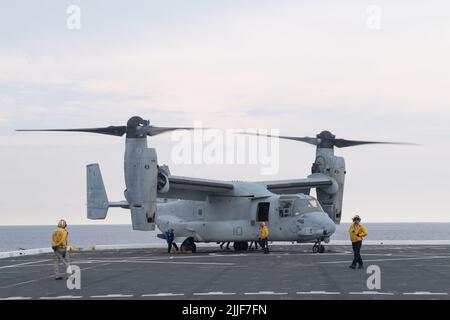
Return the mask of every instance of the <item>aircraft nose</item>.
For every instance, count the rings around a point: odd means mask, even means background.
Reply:
[[[324,230],[325,232],[328,236],[333,235],[336,229],[335,223],[330,219],[327,220],[324,226]]]

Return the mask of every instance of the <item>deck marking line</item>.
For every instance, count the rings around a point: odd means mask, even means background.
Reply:
[[[233,293],[217,292],[208,292],[206,293],[193,293],[193,295],[203,296],[208,295],[234,295],[237,293]]]
[[[394,293],[388,292],[370,291],[363,291],[361,292],[349,292],[350,295],[394,295]]]
[[[437,292],[421,291],[417,291],[415,292],[407,292],[402,294],[405,295],[448,295],[448,293],[442,292]]]
[[[111,260],[97,260],[97,263],[135,263],[140,264],[138,263],[145,264],[176,264],[197,265],[221,265],[232,266],[236,264],[234,263],[222,262],[198,262],[168,261],[164,261],[146,260],[148,261],[142,260],[119,260],[115,261]]]
[[[5,286],[0,287],[1,289],[13,287],[21,285],[30,283],[35,282],[46,279],[50,279],[54,277],[54,275],[50,275],[50,276],[34,279],[23,282],[17,283],[11,285]],[[85,268],[81,268],[81,271],[92,269],[98,267],[98,266],[93,266],[91,267]],[[100,266],[105,266],[109,264],[110,263],[106,263],[101,265]]]
[[[393,261],[397,261],[416,260],[424,260],[443,259],[449,259],[450,257],[450,256],[432,256],[428,257],[424,257],[404,258],[384,259],[380,259],[364,260],[367,262],[374,262]],[[320,264],[331,264],[348,263],[348,261],[332,261],[328,262],[320,262]]]
[[[48,261],[52,261],[49,259],[44,259],[46,260],[41,260],[28,262],[16,264],[12,265],[0,266],[0,269],[2,269],[18,267],[25,265],[34,264]]]
[[[48,297],[40,297],[39,299],[45,300],[62,299],[80,299],[84,297],[82,296],[72,296],[68,295],[70,296],[64,296]]]
[[[289,294],[285,292],[281,292],[265,291],[258,291],[260,292],[256,292],[244,293],[244,295],[286,295]]]
[[[308,292],[298,292],[295,294],[302,295],[318,295],[322,294],[327,295],[338,295],[342,293],[340,292],[335,292],[319,291],[312,291]]]
[[[184,296],[184,293],[159,293],[155,294],[143,294],[140,296],[145,297],[159,297],[180,296]]]
[[[115,294],[109,294],[105,295],[100,295],[90,296],[90,298],[124,298],[133,297],[134,295]]]

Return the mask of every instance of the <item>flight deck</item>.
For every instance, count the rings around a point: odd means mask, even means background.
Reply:
[[[264,254],[259,250],[239,253],[232,250],[223,250],[213,245],[199,245],[196,254],[168,254],[165,248],[83,251],[70,254],[71,263],[81,268],[81,289],[68,290],[67,280],[54,280],[53,269],[53,255],[49,253],[0,259],[0,299],[14,300],[75,299],[158,299],[196,300],[215,299],[237,300],[286,299],[292,300],[311,299],[450,299],[450,245],[367,245],[363,247],[364,269],[352,270],[348,268],[352,259],[351,245],[328,245],[324,254],[312,254],[310,245],[272,245],[270,254]],[[368,287],[368,266],[378,266],[380,271],[379,288]]]

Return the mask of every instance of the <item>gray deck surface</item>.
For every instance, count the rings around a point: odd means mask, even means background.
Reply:
[[[68,290],[65,280],[56,282],[53,275],[53,256],[49,254],[0,259],[0,299],[219,299],[224,300],[259,299],[450,299],[450,245],[444,245],[363,246],[362,255],[366,266],[377,265],[381,270],[381,290],[369,290],[366,283],[369,276],[365,270],[352,270],[348,268],[352,257],[351,246],[330,245],[324,254],[312,254],[309,246],[271,246],[271,253],[265,256],[260,250],[240,253],[212,248],[199,247],[196,254],[169,254],[162,248],[150,249],[117,250],[71,253],[71,262],[81,268],[81,290]]]

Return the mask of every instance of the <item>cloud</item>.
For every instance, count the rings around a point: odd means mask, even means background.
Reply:
[[[268,2],[256,8],[251,4],[243,6],[210,6],[206,9],[209,15],[185,15],[176,23],[169,23],[160,18],[144,24],[135,19],[127,32],[113,23],[120,6],[113,5],[103,22],[114,29],[108,30],[90,20],[86,27],[94,36],[59,30],[54,35],[58,41],[43,44],[27,40],[34,50],[4,46],[0,53],[0,81],[4,83],[16,82],[65,88],[88,94],[103,94],[113,98],[132,95],[171,111],[183,109],[200,113],[205,109],[217,112],[235,110],[275,107],[282,112],[290,112],[309,106],[321,111],[331,106],[346,111],[374,108],[388,112],[395,110],[422,114],[429,111],[444,113],[448,110],[449,92],[446,87],[450,79],[450,67],[447,61],[450,44],[442,40],[449,28],[448,24],[436,18],[443,14],[439,7],[425,10],[420,4],[407,4],[411,10],[405,12],[403,6],[382,2],[384,22],[380,32],[369,32],[364,23],[365,6],[352,1],[345,5],[329,3],[315,6],[289,1],[279,3]],[[96,15],[99,8],[84,3],[80,5],[87,16]],[[130,12],[150,12],[150,8],[140,3],[135,3]],[[168,17],[179,17],[177,12],[167,12]],[[112,31],[117,35],[117,41],[110,41]],[[130,13],[123,13],[122,19],[131,19]]]
[[[345,212],[365,210],[369,220],[391,219],[387,213],[397,212],[399,219],[422,219],[431,209],[443,219],[448,219],[443,203],[428,200],[445,198],[450,177],[445,169],[450,159],[448,133],[450,129],[450,62],[448,2],[433,1],[425,6],[420,2],[378,2],[382,10],[381,31],[371,31],[366,28],[366,4],[357,1],[313,3],[295,1],[195,2],[189,5],[182,1],[176,3],[133,1],[125,5],[112,1],[108,7],[91,2],[80,1],[83,19],[81,32],[70,32],[65,27],[65,4],[51,5],[30,4],[28,13],[13,4],[0,14],[0,35],[7,40],[0,43],[0,146],[2,153],[1,177],[8,181],[0,186],[0,194],[13,202],[0,204],[1,221],[16,221],[7,212],[31,212],[47,217],[49,191],[54,205],[62,208],[68,200],[74,219],[85,222],[78,216],[83,209],[84,181],[80,177],[87,162],[102,162],[114,198],[122,198],[123,174],[122,169],[123,139],[82,134],[17,134],[12,129],[20,127],[92,127],[124,124],[131,115],[141,115],[157,125],[191,125],[199,119],[205,126],[223,128],[274,128],[286,135],[314,135],[326,129],[348,139],[396,140],[420,143],[424,148],[392,148],[385,146],[337,150],[337,154],[346,156],[349,174],[346,187]],[[277,178],[303,177],[308,174],[314,155],[314,147],[284,141],[280,144],[281,166]],[[229,166],[178,166],[171,169],[177,174],[226,179],[230,178],[256,180],[260,178],[258,168]],[[170,163],[169,136],[158,136],[149,142],[157,148],[160,161]],[[21,184],[27,184],[26,194],[32,193],[39,206],[24,204],[21,197]],[[71,185],[68,191],[53,190],[51,186]],[[42,178],[52,177],[50,183],[39,188]],[[16,209],[10,203],[21,202],[21,207]]]

